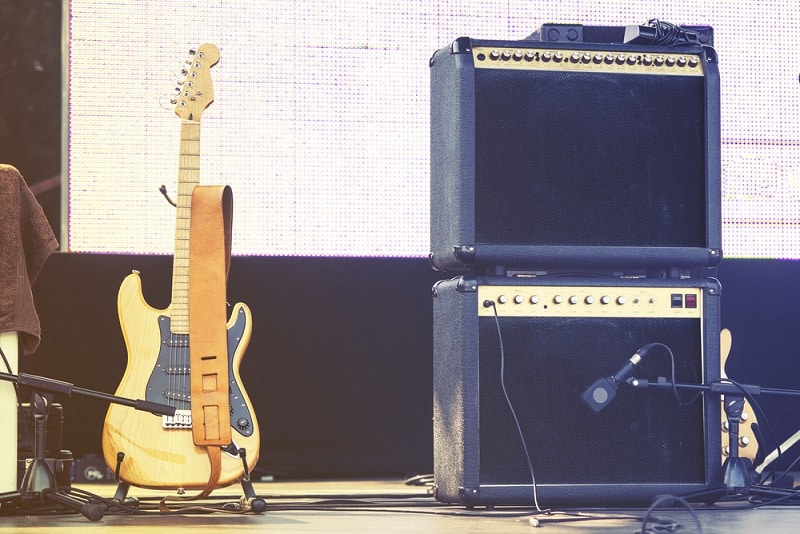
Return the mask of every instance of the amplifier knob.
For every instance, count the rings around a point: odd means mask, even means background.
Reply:
[[[511,51],[507,50],[504,50],[502,53],[502,59],[505,60],[509,60],[512,56],[512,55]]]
[[[667,66],[673,66],[676,64],[676,60],[674,57],[670,56],[666,58],[666,62]]]
[[[560,62],[563,60],[563,56],[562,52],[556,52],[553,57],[556,62]]]
[[[693,57],[689,59],[689,65],[692,67],[697,67],[699,64],[699,60],[697,57]]]
[[[553,298],[553,302],[556,304],[560,304],[563,303],[563,296],[559,295],[557,295]]]
[[[606,305],[610,303],[611,301],[610,297],[606,295],[603,295],[600,300],[601,304]]]
[[[570,59],[571,62],[576,63],[580,61],[580,54],[577,52],[573,52],[575,53],[571,54]]]
[[[579,298],[575,295],[569,297],[569,303],[574,305],[578,303],[579,302]]]
[[[592,54],[588,52],[587,52],[583,54],[582,58],[581,58],[584,63],[588,63],[591,62],[592,58]]]
[[[585,303],[590,305],[594,303],[595,301],[594,297],[590,295],[585,298]]]
[[[505,295],[499,295],[497,299],[498,303],[502,304],[506,304],[508,301],[508,297]]]
[[[520,61],[523,57],[523,53],[520,51],[518,50],[513,53],[513,59],[517,61]]]
[[[624,305],[626,302],[626,298],[623,296],[619,296],[616,300],[617,304],[620,305]]]
[[[513,299],[514,303],[517,304],[521,304],[524,300],[524,298],[520,295],[515,295]]]
[[[677,60],[678,66],[680,66],[682,67],[687,65],[688,61],[686,57],[682,56],[680,56]]]
[[[627,58],[626,54],[619,54],[616,58],[616,62],[619,64],[624,64],[627,59]]]
[[[646,65],[651,65],[653,62],[653,58],[651,55],[647,54],[646,53],[643,57],[643,63]]]
[[[541,56],[543,61],[548,62],[553,58],[553,54],[549,51],[545,51]]]
[[[534,52],[530,51],[529,51],[525,53],[525,60],[530,62],[531,60],[532,62],[535,58],[535,56]]]
[[[657,55],[654,60],[655,65],[660,66],[664,64],[665,60],[664,56],[662,55]]]
[[[632,55],[627,57],[627,63],[631,65],[632,65],[636,64],[638,59],[637,56]]]
[[[498,51],[496,50],[492,50],[490,53],[490,57],[492,60],[496,60],[499,59],[500,55]]]
[[[531,304],[537,304],[539,301],[539,297],[535,295],[533,296],[531,296],[530,299],[529,298]]]
[[[604,58],[603,54],[601,53],[596,53],[593,58],[593,59],[595,63],[599,63],[603,62]]]
[[[605,62],[609,64],[613,63],[615,59],[614,55],[610,53],[605,56]]]

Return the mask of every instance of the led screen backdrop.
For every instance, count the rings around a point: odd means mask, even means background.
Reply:
[[[800,127],[797,40],[790,37],[800,35],[800,4],[793,0],[746,3],[734,0],[664,2],[548,1],[271,0],[267,2],[241,1],[70,0],[68,4],[68,247],[74,252],[170,254],[173,250],[174,210],[158,192],[162,184],[174,196],[177,177],[180,121],[169,102],[181,80],[180,71],[190,49],[208,41],[221,49],[220,63],[211,70],[216,99],[201,118],[201,184],[230,184],[234,195],[234,255],[425,256],[429,253],[429,57],[460,35],[486,39],[523,39],[545,22],[603,25],[645,24],[651,17],[678,24],[712,25],[721,68],[723,239],[725,256],[800,258]],[[669,117],[652,117],[669,127]]]

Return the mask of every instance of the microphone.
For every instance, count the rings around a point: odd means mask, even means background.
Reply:
[[[603,377],[594,382],[581,396],[583,400],[593,411],[598,412],[605,408],[615,398],[618,387],[625,380],[632,375],[635,368],[653,344],[648,344],[637,350],[629,360],[621,367],[617,373],[609,377]]]

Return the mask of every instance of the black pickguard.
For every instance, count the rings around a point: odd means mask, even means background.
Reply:
[[[173,334],[170,329],[171,321],[169,317],[162,315],[159,319],[161,346],[156,364],[148,381],[145,396],[147,401],[161,403],[187,410],[191,409],[190,352],[188,334]],[[254,433],[254,421],[235,376],[233,366],[233,357],[245,331],[247,317],[243,309],[240,309],[235,322],[227,331],[230,403],[231,411],[230,419],[232,428],[246,438]]]

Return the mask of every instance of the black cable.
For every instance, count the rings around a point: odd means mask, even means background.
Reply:
[[[433,474],[418,474],[414,475],[410,475],[405,478],[404,484],[408,486],[432,486],[434,482]]]
[[[685,406],[696,402],[702,394],[702,390],[697,392],[688,400],[684,400],[679,393],[676,378],[676,363],[674,354],[670,347],[665,344],[658,342],[650,343],[645,347],[660,347],[666,350],[670,358],[671,364],[671,385],[673,393],[680,406]]]
[[[530,455],[522,428],[512,402],[508,394],[505,383],[505,359],[504,346],[497,308],[493,301],[485,301],[484,304],[490,306],[493,310],[493,314],[495,321],[498,337],[500,357],[500,383],[505,399],[515,423],[524,453],[531,478],[532,483],[533,503],[538,512],[544,512],[540,507],[538,502],[537,487],[535,475]]]
[[[697,43],[697,37],[695,33],[687,31],[674,24],[656,19],[650,19],[647,25],[655,29],[655,34],[652,40],[652,45],[665,46],[672,46]]]
[[[15,374],[11,367],[10,363],[4,351],[0,347],[0,356],[1,357],[8,374],[13,375]],[[19,410],[22,404],[19,397],[19,386],[17,382],[12,382],[12,383],[17,401],[17,409]],[[32,442],[31,436],[28,434],[29,428],[27,425],[23,425],[23,428],[27,435],[23,437],[26,444]]]
[[[748,497],[749,508],[757,508],[765,506],[783,505],[792,506],[796,506],[800,505],[800,501],[786,502],[795,499],[800,499],[800,491],[793,489],[788,489],[766,486],[768,488],[770,493],[783,493],[783,496],[772,498],[764,498],[764,495],[753,494]]]
[[[683,498],[670,495],[664,495],[655,499],[647,511],[642,519],[641,534],[645,534],[654,531],[647,529],[647,525],[651,520],[652,513],[662,504],[670,503],[670,508],[676,502],[687,508],[687,509],[697,525],[698,532],[702,534],[702,525],[696,513],[690,504]],[[676,530],[674,528],[670,530]]]
[[[2,357],[2,359],[6,368],[8,374],[14,374],[13,370],[11,368],[10,363],[1,347],[0,349],[0,357]]]

